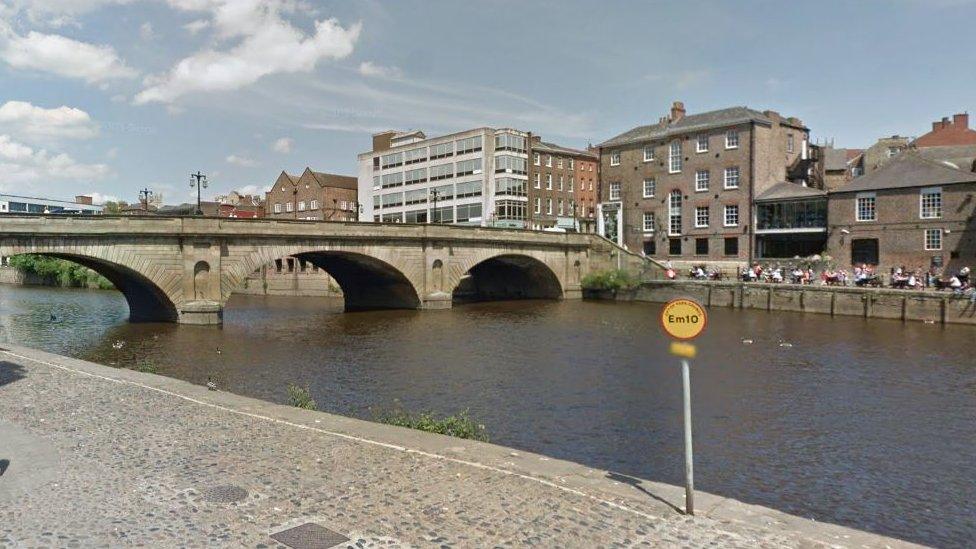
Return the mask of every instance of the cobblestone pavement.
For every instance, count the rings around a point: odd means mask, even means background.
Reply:
[[[679,488],[616,477],[578,465],[499,447],[286,407],[203,388],[174,379],[116,369],[16,347],[0,352],[0,547],[175,546],[286,547],[270,537],[289,528],[313,522],[349,538],[348,547],[504,547],[534,545],[549,547],[734,547],[909,546],[903,542],[802,519],[706,494],[698,494],[699,516],[686,517],[671,507],[682,503]]]

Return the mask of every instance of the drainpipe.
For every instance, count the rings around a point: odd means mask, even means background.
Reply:
[[[754,120],[750,124],[750,175],[749,194],[747,207],[749,214],[747,219],[749,220],[749,228],[747,232],[748,242],[748,262],[747,266],[751,266],[754,261],[754,247],[755,222],[754,215],[754,193],[756,177],[755,155],[756,137],[756,125]]]

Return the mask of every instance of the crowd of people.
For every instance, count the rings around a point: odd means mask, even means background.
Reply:
[[[887,283],[873,266],[865,264],[855,265],[851,270],[834,268],[829,266],[816,270],[810,265],[769,265],[765,266],[757,262],[750,267],[744,267],[738,272],[739,279],[745,282],[834,285],[839,286],[880,287],[915,290],[933,289],[968,295],[976,302],[976,288],[970,276],[971,269],[967,266],[948,273],[934,266],[927,270],[919,268],[912,270],[904,267],[892,268],[887,277]],[[690,267],[687,278],[697,280],[721,280],[726,277],[722,270],[703,264]],[[668,261],[665,265],[665,275],[669,280],[678,278],[677,272]]]

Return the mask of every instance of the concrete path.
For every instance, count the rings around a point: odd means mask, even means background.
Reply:
[[[8,345],[0,353],[0,547],[177,546],[315,547],[346,546],[493,547],[497,546],[594,547],[664,546],[673,547],[909,547],[907,543],[841,527],[818,523],[707,494],[697,494],[698,517],[686,517],[675,510],[683,504],[683,491],[677,487],[626,478],[574,464],[500,447],[287,407],[204,388],[166,377],[122,370]]]

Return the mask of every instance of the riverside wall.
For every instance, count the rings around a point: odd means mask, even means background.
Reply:
[[[957,296],[948,292],[920,291],[811,285],[773,284],[736,282],[666,281],[647,281],[635,290],[617,292],[615,296],[604,293],[589,296],[618,299],[662,303],[680,297],[691,298],[708,307],[724,307],[773,311],[787,311],[912,321],[976,325],[976,304],[967,296]]]

